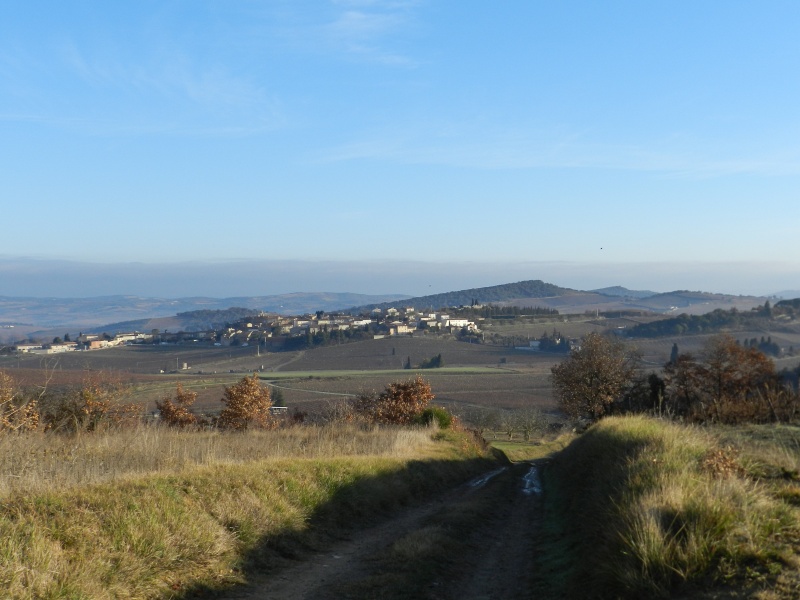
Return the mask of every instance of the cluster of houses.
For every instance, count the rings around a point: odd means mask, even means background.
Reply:
[[[153,334],[134,333],[120,333],[114,336],[110,336],[106,334],[80,334],[76,341],[67,340],[65,341],[55,340],[51,343],[21,343],[15,345],[16,351],[20,353],[43,354],[57,354],[74,351],[100,349],[135,343],[149,343],[153,341]]]
[[[234,324],[217,333],[217,343],[223,345],[238,344],[245,345],[256,339],[272,345],[278,345],[289,338],[308,336],[324,332],[332,335],[347,331],[351,333],[357,331],[368,332],[375,338],[402,335],[408,335],[420,330],[428,330],[451,333],[463,331],[476,333],[480,331],[473,321],[463,318],[456,318],[444,313],[421,313],[410,307],[400,308],[390,308],[384,311],[377,308],[372,310],[370,314],[356,316],[345,313],[329,313],[319,312],[297,317],[287,317],[262,314]]]
[[[279,346],[291,338],[313,335],[322,332],[334,335],[338,332],[352,332],[360,331],[375,338],[410,334],[422,330],[452,333],[462,332],[479,333],[479,328],[470,319],[453,317],[448,314],[432,312],[418,312],[412,307],[382,309],[376,308],[367,315],[356,316],[344,313],[318,313],[294,317],[273,315],[261,313],[218,330],[211,330],[170,333],[153,330],[149,333],[130,332],[113,335],[103,334],[80,334],[75,341],[56,340],[48,344],[16,344],[16,350],[21,353],[50,354],[74,351],[94,350],[134,344],[169,344],[193,342],[205,342],[220,346],[238,345],[245,346],[254,343]]]

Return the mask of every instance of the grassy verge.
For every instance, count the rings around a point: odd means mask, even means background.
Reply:
[[[490,445],[494,448],[504,453],[510,461],[515,462],[534,460],[550,457],[554,453],[564,449],[573,439],[573,434],[565,434],[552,439],[543,439],[529,442],[521,441],[491,441]]]
[[[218,589],[246,580],[251,567],[268,568],[306,549],[321,546],[340,530],[360,527],[404,504],[416,502],[490,467],[495,461],[467,436],[449,434],[434,442],[428,433],[426,444],[417,444],[413,452],[339,456],[324,458],[272,458],[243,462],[188,465],[169,473],[133,474],[106,483],[33,488],[6,493],[0,506],[0,587],[8,598],[146,598],[188,597],[200,591]]]
[[[685,594],[702,593],[703,589],[724,587],[761,593],[762,598],[794,598],[796,565],[793,546],[800,529],[800,518],[793,500],[797,493],[796,484],[777,486],[764,482],[757,469],[770,471],[776,457],[762,447],[757,453],[747,433],[705,431],[643,418],[609,418],[591,428],[556,457],[545,473],[546,505],[546,537],[552,549],[542,560],[541,570],[552,573],[550,585],[556,596],[616,598],[667,597],[679,589]],[[778,453],[789,472],[797,473],[797,447]]]

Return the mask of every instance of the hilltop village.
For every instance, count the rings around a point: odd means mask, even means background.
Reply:
[[[208,344],[218,346],[238,346],[259,345],[267,349],[280,349],[364,339],[377,339],[390,336],[408,335],[423,331],[454,334],[462,337],[479,336],[482,332],[473,320],[440,312],[420,312],[411,307],[374,309],[367,315],[319,312],[300,316],[283,316],[261,312],[216,329],[172,332],[154,329],[149,332],[91,333],[80,333],[74,341],[68,334],[49,343],[20,343],[15,346],[17,353],[50,354],[77,351],[99,350],[123,345],[146,344]]]

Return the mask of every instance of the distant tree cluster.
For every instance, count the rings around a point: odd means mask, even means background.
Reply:
[[[428,369],[439,368],[444,366],[444,362],[441,353],[428,359],[423,360],[419,365],[418,368],[423,369]]]
[[[727,334],[711,338],[700,357],[679,353],[676,345],[661,377],[655,373],[637,375],[638,357],[619,340],[591,333],[565,360],[552,368],[552,382],[562,409],[571,417],[596,420],[607,414],[618,412],[649,412],[693,422],[711,422],[726,423],[792,421],[800,417],[800,398],[796,383],[800,370],[777,374],[773,361],[755,345],[746,347]]]
[[[765,354],[776,357],[780,355],[781,351],[780,346],[772,341],[771,336],[765,337],[761,336],[760,341],[756,338],[745,339],[742,343],[743,348],[754,348]]]
[[[796,318],[800,317],[800,297],[795,299],[787,300],[782,300],[777,303],[776,304],[772,312],[776,315],[786,315],[792,318]]]
[[[757,326],[779,316],[787,316],[793,318],[800,316],[800,299],[788,301],[782,301],[772,307],[768,301],[762,306],[749,311],[742,312],[734,308],[728,310],[718,309],[703,315],[692,315],[682,314],[678,316],[649,323],[638,324],[627,331],[627,335],[631,337],[656,337],[676,335],[707,333],[716,333],[736,328]]]
[[[546,352],[567,353],[570,351],[570,344],[567,338],[557,330],[553,329],[552,335],[548,335],[545,331],[538,340],[539,344],[539,349]]]
[[[682,314],[676,317],[661,320],[650,323],[641,323],[627,330],[627,334],[631,337],[657,337],[677,335],[707,333],[718,332],[724,329],[736,328],[741,326],[747,320],[752,320],[754,315],[743,313],[734,308],[729,310],[718,309],[703,315],[692,315]]]

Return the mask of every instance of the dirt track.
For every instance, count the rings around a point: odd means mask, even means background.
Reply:
[[[536,531],[540,517],[540,490],[537,476],[530,465],[517,465],[490,473],[484,482],[480,478],[457,488],[429,503],[404,511],[388,521],[354,535],[352,539],[341,541],[323,553],[308,556],[290,567],[225,595],[229,600],[296,600],[305,599],[326,600],[337,598],[427,598],[431,600],[500,598],[504,599],[529,598],[534,594],[534,557],[536,550]],[[380,572],[386,569],[386,562],[382,560],[396,541],[414,532],[445,522],[448,516],[467,507],[474,517],[469,527],[455,533],[462,543],[463,554],[443,565],[421,594],[417,591],[412,595],[395,584],[380,585]],[[368,580],[373,581],[368,586],[361,585]]]

